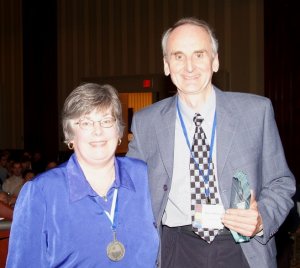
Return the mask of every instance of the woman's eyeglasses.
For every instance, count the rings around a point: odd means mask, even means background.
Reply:
[[[99,123],[101,127],[105,128],[109,128],[113,126],[116,121],[117,120],[113,117],[108,117],[104,118],[99,121],[94,121],[86,118],[82,119],[75,123],[76,124],[78,124],[81,129],[86,130],[93,130],[95,125],[95,123]]]

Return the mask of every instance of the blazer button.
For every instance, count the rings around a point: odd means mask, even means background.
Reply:
[[[163,185],[163,190],[166,191],[168,190],[168,186],[166,185],[167,184]]]

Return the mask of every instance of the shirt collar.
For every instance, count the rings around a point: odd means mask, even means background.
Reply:
[[[70,201],[74,202],[83,198],[89,195],[93,196],[97,195],[90,185],[86,179],[84,174],[78,162],[75,152],[70,158],[66,166],[67,172],[67,180],[69,185],[70,197]],[[135,187],[133,182],[130,176],[118,158],[115,158],[115,174],[116,178],[111,188],[119,188],[121,187],[126,188],[132,191],[135,191]]]
[[[201,109],[202,110],[196,111],[196,112],[200,113],[206,122],[213,122],[214,115],[216,107],[216,96],[214,88],[213,88],[210,95],[205,104]],[[184,103],[180,100],[179,96],[177,96],[178,99],[178,103],[180,111],[183,117],[185,122],[189,122],[188,123],[193,125],[193,117],[195,116],[195,112]]]

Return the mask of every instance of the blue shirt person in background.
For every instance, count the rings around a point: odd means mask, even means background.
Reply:
[[[120,267],[155,267],[159,243],[158,233],[155,227],[148,186],[147,168],[144,162],[132,158],[115,156],[116,147],[120,144],[123,132],[122,111],[120,102],[116,90],[109,85],[102,85],[87,83],[78,87],[70,93],[65,102],[62,115],[63,129],[67,146],[75,152],[68,161],[59,166],[39,175],[32,181],[26,183],[22,189],[16,204],[9,243],[9,251],[7,261],[7,267]]]

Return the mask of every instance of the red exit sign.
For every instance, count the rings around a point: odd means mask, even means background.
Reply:
[[[149,79],[144,79],[143,82],[143,88],[151,88],[152,87],[151,80]]]

